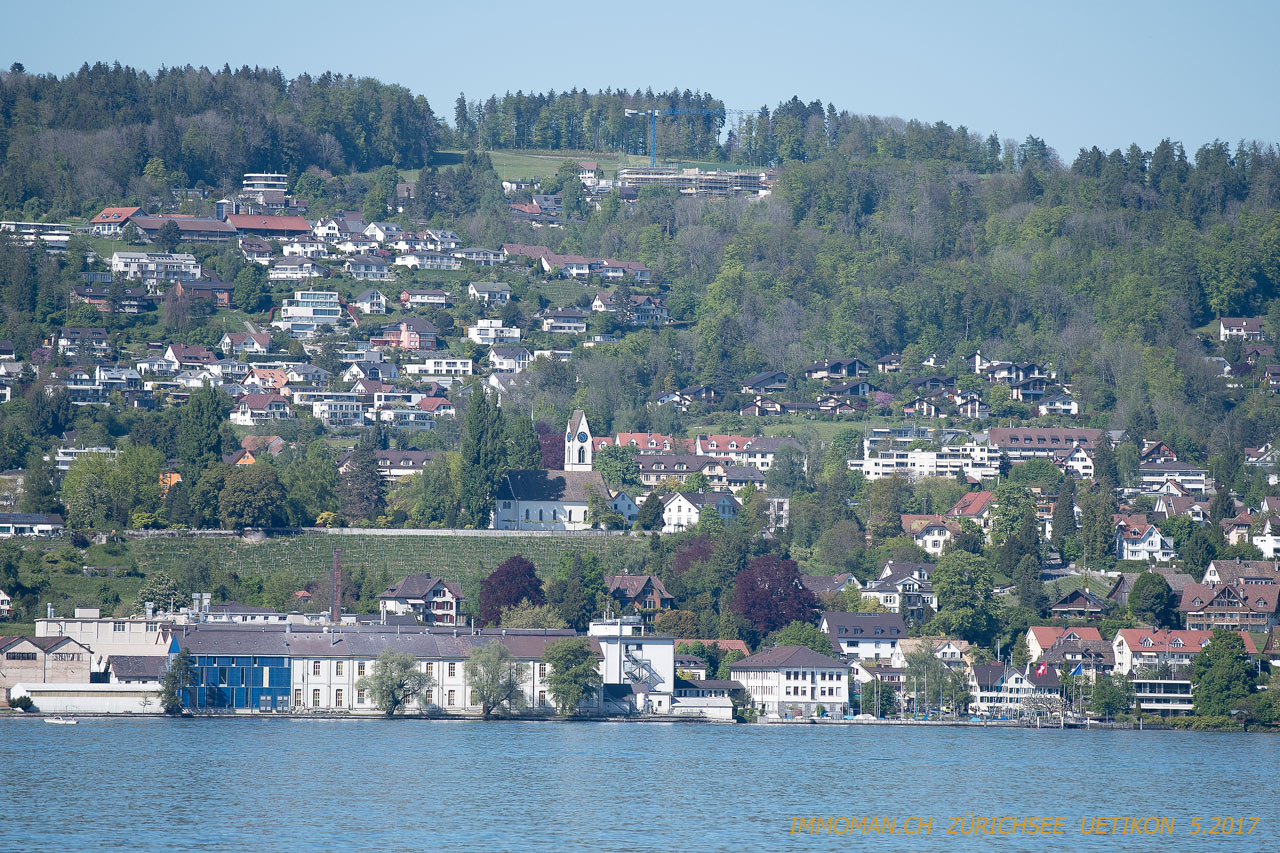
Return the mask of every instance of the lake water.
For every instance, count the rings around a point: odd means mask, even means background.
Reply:
[[[1211,733],[761,725],[502,723],[398,721],[86,719],[76,726],[50,726],[31,718],[0,720],[0,850],[306,850],[611,851],[928,850],[1089,851],[1280,851],[1280,736]],[[794,817],[932,817],[930,835],[792,833]],[[1064,816],[1065,835],[947,835],[951,816]],[[1174,817],[1174,833],[1162,835],[1081,835],[1080,818],[1112,815]],[[1249,835],[1190,835],[1193,815],[1209,830],[1212,817],[1261,818]]]

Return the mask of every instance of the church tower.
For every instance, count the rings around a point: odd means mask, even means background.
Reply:
[[[575,410],[569,418],[565,439],[564,471],[591,471],[593,462],[592,436],[585,414],[582,410]]]

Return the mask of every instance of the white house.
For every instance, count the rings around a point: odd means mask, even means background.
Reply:
[[[405,374],[416,376],[469,376],[474,374],[474,363],[472,359],[462,358],[428,358],[421,363],[403,364]]]
[[[494,346],[488,356],[492,371],[502,373],[518,373],[524,370],[532,360],[532,356],[528,349],[522,346]]]
[[[521,339],[521,329],[505,327],[500,319],[479,319],[476,326],[466,327],[467,338],[480,345],[490,345],[512,343],[518,343]]]
[[[398,615],[413,614],[429,625],[456,625],[461,621],[459,604],[463,599],[461,585],[425,574],[409,574],[377,596],[381,613],[389,613]]]
[[[387,297],[376,289],[368,289],[356,297],[353,304],[364,314],[387,314]]]
[[[1117,524],[1116,535],[1116,554],[1118,559],[1165,563],[1174,560],[1177,556],[1171,541],[1163,535],[1155,525],[1147,523],[1130,523],[1123,519]]]
[[[347,259],[344,264],[345,271],[357,280],[370,281],[389,281],[395,279],[385,258],[370,254],[358,254]]]
[[[586,313],[577,309],[565,308],[547,312],[542,319],[542,328],[544,332],[556,334],[585,334],[587,330]]]
[[[473,282],[468,285],[468,294],[471,299],[479,301],[484,304],[504,303],[511,300],[511,288],[503,282]]]
[[[398,266],[402,266],[412,269],[452,270],[459,270],[463,267],[461,260],[445,254],[423,251],[425,252],[412,252],[396,256],[393,263]]]
[[[692,492],[681,493],[677,492],[663,496],[662,501],[663,532],[668,533],[680,532],[695,526],[700,522],[703,513],[709,509],[717,513],[722,520],[727,521],[735,518],[742,505],[733,495],[722,492],[714,492],[706,493]]]
[[[17,536],[53,536],[61,533],[64,528],[62,516],[55,513],[22,513],[0,512],[0,538],[11,538]]]
[[[232,423],[241,426],[252,426],[276,420],[288,419],[296,416],[290,410],[286,399],[278,394],[264,393],[262,394],[245,394],[237,400],[229,418]]]
[[[848,685],[851,671],[845,663],[801,646],[779,646],[735,662],[730,667],[730,677],[743,685],[754,707],[768,717],[790,716],[807,717],[817,715],[819,706],[832,716],[841,715],[848,709]]]
[[[831,638],[834,649],[844,656],[861,660],[888,661],[893,655],[900,641],[907,638],[908,633],[901,615],[889,613],[846,613],[827,611],[822,614],[819,628]]]
[[[163,281],[195,281],[201,277],[201,266],[193,255],[184,253],[161,253],[117,252],[112,255],[111,267],[113,275],[132,280],[141,280],[151,288]]]

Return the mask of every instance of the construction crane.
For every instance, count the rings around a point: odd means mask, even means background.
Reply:
[[[659,116],[703,115],[716,116],[732,114],[754,114],[752,110],[728,109],[722,108],[717,110],[704,108],[680,107],[641,109],[624,109],[624,115],[628,117],[638,115],[649,116],[649,150],[652,168],[656,167],[656,134],[657,120]]]

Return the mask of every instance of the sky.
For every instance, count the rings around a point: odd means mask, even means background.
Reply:
[[[146,70],[179,65],[279,67],[287,76],[331,70],[400,84],[427,97],[437,115],[451,122],[459,91],[474,100],[502,92],[618,88],[688,89],[709,92],[730,108],[755,110],[797,96],[806,103],[818,99],[854,113],[938,121],[1007,139],[1042,138],[1069,164],[1079,147],[1123,148],[1135,141],[1148,151],[1165,137],[1183,142],[1189,152],[1214,139],[1280,142],[1280,110],[1276,110],[1274,36],[1280,29],[1280,1],[1256,0],[1217,7],[1180,0],[1071,0],[1065,3],[888,1],[683,3],[660,0],[627,6],[598,2],[479,0],[457,3],[363,5],[325,0],[285,6],[229,0],[185,8],[188,4],[137,0],[124,6],[70,0],[61,4],[12,4],[0,25],[0,62],[21,61],[29,73],[70,74],[87,61],[116,61]]]

